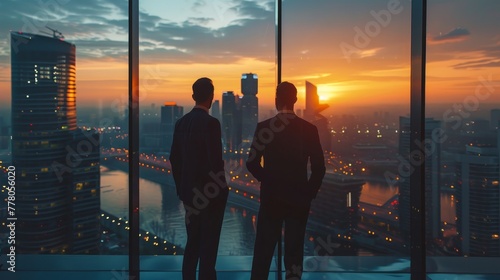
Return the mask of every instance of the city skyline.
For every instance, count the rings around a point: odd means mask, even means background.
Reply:
[[[50,110],[45,114],[62,117],[61,121],[66,121],[65,117],[68,117],[68,122],[72,125],[65,125],[64,122],[59,126],[57,128],[63,131],[76,129],[76,114],[75,110],[76,106],[75,99],[74,83],[75,79],[74,74],[75,67],[74,58],[67,58],[60,55],[56,57],[56,62],[65,63],[67,62],[69,66],[65,66],[68,72],[67,74],[62,75],[61,72],[63,68],[58,64],[54,66],[49,64],[38,58],[38,54],[42,51],[36,48],[34,49],[28,49],[28,53],[15,53],[14,48],[13,62],[20,58],[29,61],[29,63],[13,63],[13,71],[16,75],[13,80],[13,89],[16,89],[13,102],[14,116],[17,116],[13,120],[13,136],[19,135],[30,134],[25,132],[20,125],[23,125],[31,130],[33,124],[33,130],[40,125],[45,125],[44,122],[47,119],[35,120],[28,126],[26,125],[30,122],[19,122],[17,119],[21,116],[30,116],[38,112],[37,109],[32,109],[35,103],[30,102],[30,100],[43,100],[48,102],[46,104],[53,104],[47,101],[54,101],[56,105],[64,104],[69,107],[66,114],[58,113],[59,108],[63,113],[67,111],[57,107],[56,111]],[[366,177],[361,173],[366,171],[364,166],[364,161],[358,161],[358,157],[361,155],[366,156],[372,154],[369,150],[373,145],[374,149],[376,145],[382,143],[388,144],[392,148],[396,147],[385,140],[376,140],[379,138],[391,136],[381,132],[379,129],[375,138],[363,140],[363,135],[357,136],[355,142],[345,142],[349,145],[353,144],[354,152],[347,151],[340,152],[340,150],[333,154],[331,148],[324,148],[326,154],[330,153],[330,159],[327,160],[334,162],[332,165],[339,164],[340,170],[345,170],[341,172],[334,171],[334,172],[345,178],[337,182],[337,185],[333,184],[333,188],[341,186],[352,176],[354,185],[357,185],[357,188],[362,185],[362,181],[356,181],[356,179],[365,178],[368,180],[375,180],[380,175],[374,175]],[[175,119],[182,115],[182,107],[177,107],[175,101],[170,102],[165,102],[163,107],[161,107],[163,113],[159,116],[155,113],[156,107],[154,103],[151,106],[151,112],[147,114],[147,117],[141,120],[148,122],[143,128],[147,131],[142,131],[140,135],[147,136],[148,133],[150,138],[150,143],[143,142],[149,150],[147,151],[153,155],[157,152],[161,152],[161,144],[162,139],[156,136],[164,137],[165,135],[158,134],[159,130],[158,128],[163,124],[172,126]],[[378,219],[365,214],[357,215],[357,208],[353,207],[351,203],[357,204],[359,197],[361,194],[361,189],[353,192],[343,191],[337,193],[337,199],[344,204],[351,205],[346,208],[342,206],[339,211],[351,211],[349,215],[349,219],[345,221],[340,221],[334,222],[333,220],[326,223],[348,225],[346,229],[350,237],[357,234],[357,225],[353,223],[359,219],[367,219],[368,221],[362,223],[363,227],[369,226],[370,228],[369,232],[374,232],[374,227],[377,231],[377,228],[370,225],[371,221],[379,221],[376,223],[386,223],[386,220],[376,220]],[[343,128],[340,130],[328,125],[325,117],[321,117],[325,120],[324,125],[318,126],[318,130],[328,133],[336,130],[340,132],[338,135],[334,135],[336,139],[331,140],[346,140],[344,137],[353,132],[353,128],[356,127],[357,135],[361,134],[360,123],[356,123],[342,122]],[[308,115],[314,115],[323,110],[326,106],[321,104],[314,84],[307,82],[307,94],[309,98],[308,106],[303,114]],[[432,179],[435,176],[431,174],[440,174],[440,172],[433,169],[440,165],[439,155],[441,152],[437,149],[436,159],[430,166],[432,170],[426,170],[427,174],[431,176],[426,185],[430,184],[429,189],[433,190],[433,194],[430,200],[436,201],[440,201],[438,188],[442,187],[438,180]],[[472,119],[469,123],[463,124],[459,131],[454,131],[461,133],[474,134],[478,135],[477,131],[483,129],[496,128],[490,125],[489,121],[482,121],[475,123]],[[390,131],[389,126],[390,120],[387,113],[382,112],[376,114],[372,120],[373,121],[367,129],[363,129],[363,134],[369,134],[369,131],[373,131],[371,125],[382,128],[385,127],[386,132]],[[432,234],[440,231],[440,217],[439,206],[432,206],[433,211],[429,211],[428,221],[432,223],[434,227],[430,227],[433,240],[439,240],[441,237],[437,234]],[[403,151],[404,146],[401,142],[407,143],[409,140],[402,131],[408,132],[408,128],[409,118],[400,117],[399,138],[400,143],[399,146],[400,150],[399,154],[404,157],[407,152]],[[47,93],[54,94],[58,93],[58,98],[50,95],[48,100],[41,99],[49,94],[39,90],[37,85],[46,86],[53,83],[58,85],[58,82],[62,85],[68,85],[68,89],[65,91],[60,90],[56,91],[53,90]],[[65,45],[71,45],[67,42],[61,41],[56,38],[51,37],[34,35],[30,34],[13,32],[13,35],[29,40],[36,39],[59,43]],[[16,143],[17,139],[15,136],[13,144],[14,144],[13,163],[20,167],[22,173],[23,164],[17,162],[17,156],[19,151],[26,152],[25,150],[19,149],[20,143],[27,146],[34,145],[39,145],[31,142],[22,142]],[[225,115],[232,120],[237,120],[238,118],[236,115],[242,114],[238,110],[234,111],[235,107],[229,110],[225,109],[225,101],[223,97],[222,102],[222,110],[224,115],[229,113],[231,116]],[[386,241],[391,243],[394,237],[395,239],[394,230],[398,228],[394,224],[394,220],[389,223],[391,230],[379,231],[378,232],[383,234],[387,234]],[[256,190],[251,188],[256,187],[249,177],[246,181],[238,181],[234,182],[237,188],[242,188],[241,190],[245,191],[245,186],[250,188],[254,193]],[[374,208],[381,211],[378,209],[391,210],[392,213],[392,200],[390,199],[382,203],[384,204],[383,208],[379,205],[362,204],[366,207]],[[97,160],[98,156],[94,154],[91,159],[87,162],[88,166],[81,166],[82,176],[79,178],[83,180],[86,174],[84,170],[89,167],[96,167],[92,160]],[[232,105],[237,105],[241,100],[231,92],[227,92],[225,96],[227,96],[229,101],[235,102]],[[257,93],[257,79],[255,75],[254,80],[248,84],[253,90],[246,93],[253,95]],[[72,186],[75,188],[76,193],[85,188],[85,183],[76,183]],[[435,129],[441,127],[441,122],[437,121],[430,125],[428,125],[427,129]],[[399,240],[393,243],[391,250],[396,250],[395,252],[401,252],[401,248],[398,249],[398,245],[402,242]],[[393,161],[386,159],[381,161],[384,164],[392,164],[391,167],[387,166],[386,168],[392,169],[396,168]],[[238,132],[234,139],[234,146],[238,146],[241,139],[241,134]],[[78,145],[77,139],[85,139],[83,135],[76,135],[71,145]],[[333,194],[332,189],[328,190],[328,187],[325,186],[323,196]],[[78,200],[82,198],[86,200],[87,196],[83,193],[73,196]],[[239,174],[231,179],[233,181],[241,175],[244,175],[245,170],[239,170]],[[125,161],[124,155],[120,155],[115,158],[116,161]],[[234,127],[235,131],[241,130],[241,124],[236,124]],[[491,114],[491,121],[495,120],[495,112],[494,110],[490,112]],[[410,205],[405,205],[405,203],[398,204],[408,209]],[[397,221],[397,216],[388,215],[389,219],[393,218]],[[66,249],[64,247],[61,251],[55,250],[53,251],[64,253]],[[31,88],[37,89],[33,92],[28,92],[26,91]],[[478,138],[477,141],[483,141],[488,138]],[[32,45],[23,44],[21,49]],[[104,151],[110,148],[114,150],[114,147],[105,147]],[[401,182],[399,185],[400,189],[405,185]],[[62,79],[61,77],[67,78],[69,82],[66,84],[66,80]],[[363,235],[360,239],[361,240],[367,239]],[[157,119],[161,119],[161,122],[155,123]],[[167,132],[165,126],[161,131]],[[368,140],[370,144],[362,145]],[[153,142],[157,142],[156,146],[152,145]],[[95,185],[89,185],[90,188],[97,186]],[[23,86],[24,91],[18,89]],[[344,130],[348,130],[350,131],[344,134]],[[398,135],[397,131],[392,135]],[[41,161],[43,165],[48,163]],[[409,221],[406,217],[403,221]],[[72,55],[74,55],[74,44],[73,47],[73,51]],[[383,150],[387,148],[379,147]],[[166,172],[164,167],[162,172]],[[328,181],[324,183],[328,186]],[[382,219],[387,219],[387,217],[382,217]],[[241,154],[244,158],[244,153],[240,153]],[[243,76],[248,76],[248,74],[244,74]],[[246,82],[241,85],[247,85]],[[22,141],[28,141],[26,138]],[[433,205],[432,203],[428,203],[428,205]],[[22,106],[17,103],[21,102]],[[395,157],[396,153],[391,156]],[[342,163],[343,160],[348,162]],[[455,128],[451,131],[459,129]],[[46,145],[49,143],[45,143],[42,145]],[[158,166],[156,170],[160,170]],[[495,179],[495,175],[491,178]],[[403,218],[403,214],[399,216]],[[325,205],[320,206],[325,208]],[[68,99],[66,102],[64,98]],[[404,119],[404,126],[402,120]],[[360,209],[363,211],[364,207]],[[318,114],[316,117],[320,117]],[[156,155],[154,157],[156,161]],[[85,178],[87,181],[89,178]],[[397,215],[397,212],[393,213]],[[373,216],[377,216],[375,213]],[[310,217],[316,217],[314,215]],[[397,116],[392,116],[393,118]],[[95,152],[97,153],[97,148]],[[144,162],[142,164],[144,167]],[[93,181],[95,182],[95,177]]]
[[[321,100],[339,109],[356,105],[387,104],[409,104],[409,24],[410,12],[409,1],[369,1],[371,3],[319,1],[312,7],[302,1],[284,1],[284,25],[290,27],[283,30],[283,79],[296,83],[299,91],[299,105],[303,107],[305,95],[304,81],[308,80],[317,85]],[[158,3],[154,1],[142,0],[141,5],[141,103],[151,104],[178,97],[180,106],[190,105],[190,83],[198,77],[209,76],[214,80],[216,92],[234,91],[238,94],[240,73],[252,72],[259,73],[260,101],[263,107],[272,107],[275,87],[275,54],[274,1],[234,2],[219,0],[208,3],[192,1]],[[0,32],[6,35],[10,29],[31,32],[47,31],[45,24],[64,33],[67,40],[79,45],[78,89],[80,106],[98,103],[105,104],[120,102],[127,92],[127,1],[101,1],[97,0],[68,4],[69,0],[59,0],[45,7],[40,4],[18,6],[15,1],[1,3],[2,22]],[[491,78],[493,83],[498,83],[499,48],[500,38],[493,27],[475,19],[492,17],[498,2],[488,1],[489,5],[476,5],[474,14],[469,12],[470,6],[467,1],[442,1],[429,4],[427,74],[428,103],[459,102],[473,94],[480,77]],[[8,104],[10,88],[8,40],[0,40],[0,93],[0,103]],[[94,90],[96,86],[106,87],[106,95]],[[311,21],[314,12],[322,21]],[[352,96],[363,96],[361,100]]]
[[[308,254],[312,255],[321,234],[331,235],[349,246],[355,243],[357,247],[347,254],[357,254],[359,248],[382,254],[403,255],[407,253],[410,219],[409,179],[402,175],[402,167],[411,154],[409,148],[409,34],[402,32],[409,29],[409,1],[376,1],[361,4],[351,1],[318,1],[315,9],[306,11],[301,1],[285,0],[284,4],[283,66],[282,78],[296,84],[299,90],[296,114],[316,123],[322,139],[328,173],[311,218]],[[251,212],[258,208],[259,184],[243,167],[247,156],[242,144],[253,124],[274,115],[275,63],[273,1],[240,2],[239,9],[222,0],[207,3],[202,1],[183,1],[169,10],[161,4],[150,8],[151,1],[144,0],[141,5],[141,91],[139,127],[139,163],[142,189],[146,180],[157,183],[149,193],[142,192],[140,197],[155,197],[140,204],[148,207],[161,205],[162,212],[139,211],[148,221],[139,228],[164,239],[181,252],[182,244],[172,241],[183,234],[169,222],[182,220],[172,187],[168,158],[169,138],[175,121],[192,108],[191,86],[196,77],[210,76],[215,83],[214,114],[220,115],[227,178],[230,183],[233,205],[227,210],[234,215],[241,211],[241,224],[229,224],[236,232],[233,242],[238,242],[238,234],[245,231],[247,241],[252,240],[255,218]],[[498,165],[489,163],[498,160],[498,125],[500,102],[497,94],[500,36],[489,26],[473,23],[466,1],[442,2],[429,5],[427,104],[422,104],[426,109],[426,140],[431,129],[442,129],[444,136],[426,161],[425,180],[427,210],[426,219],[429,255],[479,255],[498,256],[499,250],[487,250],[475,243],[476,232],[487,228],[488,234],[480,236],[495,246],[500,246],[496,224],[488,220],[488,211],[495,212],[499,205],[483,210],[480,200],[483,181],[487,181],[492,202],[498,194]],[[71,130],[95,128],[101,143],[77,169],[73,199],[85,200],[91,188],[105,198],[104,214],[126,219],[127,204],[114,203],[110,197],[126,189],[128,158],[127,60],[125,31],[126,11],[124,1],[93,1],[66,5],[70,0],[54,0],[57,5],[46,8],[60,14],[46,13],[64,23],[73,16],[75,21],[65,27],[69,32],[47,22],[64,33],[64,39],[48,34],[32,35],[64,44],[77,44],[78,104],[86,113],[76,115],[76,102],[72,93],[70,102]],[[21,128],[14,116],[11,121],[2,107],[0,116],[0,151],[6,136],[10,145],[4,149],[0,160],[14,164],[22,173],[23,164],[15,159],[16,137],[31,132],[26,121]],[[14,96],[17,78],[3,71],[12,64],[4,62],[3,41],[0,41],[0,105],[12,104],[13,116],[21,110],[31,110],[35,94],[21,93],[21,106],[3,95],[11,90],[4,85],[11,82]],[[50,68],[42,64],[31,67],[32,83],[53,79]],[[86,176],[85,169],[96,167],[99,158],[103,164],[98,175],[104,174],[108,183],[100,191],[96,176]],[[19,12],[22,25],[32,24],[45,10],[34,16]],[[68,229],[73,227],[78,238],[78,228],[92,231],[92,222],[79,225],[63,222]],[[12,57],[16,56],[17,49],[27,46],[22,39],[8,40],[13,46]],[[41,159],[33,175],[36,181],[48,163]],[[101,8],[95,16],[82,15],[89,9],[88,2]],[[473,6],[485,18],[495,14],[487,8]],[[72,148],[86,136],[79,132],[73,136]],[[49,143],[38,143],[31,139],[24,139],[26,148]],[[468,223],[480,220],[484,213],[483,225],[468,228]],[[445,17],[437,16],[449,7],[453,7]],[[354,12],[337,16],[337,9]],[[0,21],[15,22],[14,17],[8,16]],[[0,16],[3,8],[12,7],[5,2],[0,5]],[[482,168],[487,165],[489,172],[483,177]],[[463,178],[476,179],[462,185]],[[108,243],[101,248],[106,249],[116,246]],[[497,146],[490,150],[480,145]],[[319,28],[310,33],[312,24]],[[465,195],[475,199],[470,204]],[[72,209],[79,213],[84,206]],[[477,218],[467,218],[472,212]],[[253,97],[244,102],[245,95]]]

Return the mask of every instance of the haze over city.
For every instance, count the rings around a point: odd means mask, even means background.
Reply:
[[[317,84],[321,101],[329,103],[331,112],[347,112],[360,106],[399,105],[409,109],[410,43],[410,1],[318,1],[312,6],[305,1],[288,1],[283,2],[283,80],[294,82],[299,88],[298,108],[304,107],[305,80]],[[214,80],[217,99],[225,91],[232,90],[239,94],[240,74],[251,72],[259,74],[259,107],[272,109],[276,82],[274,1],[161,1],[141,0],[140,5],[140,53],[141,105],[174,101],[183,106],[192,106],[190,86],[195,77],[208,76]],[[14,1],[1,1],[0,6],[0,33],[4,39],[0,43],[0,104],[10,104],[10,43],[8,39],[9,30],[37,33],[50,31],[45,26],[55,28],[64,34],[66,40],[77,46],[77,95],[79,107],[126,107],[128,48],[127,1],[81,1],[59,0],[20,5]],[[460,102],[473,93],[480,76],[489,77],[492,82],[498,82],[500,59],[500,39],[495,26],[477,19],[494,16],[496,1],[482,1],[482,5],[474,5],[474,13],[470,12],[470,1],[430,1],[428,20],[427,97],[428,103],[447,103]]]
[[[284,130],[290,118],[300,117],[315,126],[326,171],[317,195],[311,202],[304,239],[305,268],[316,280],[318,265],[333,272],[376,271],[375,278],[385,278],[381,272],[413,274],[417,272],[438,273],[499,273],[494,264],[500,255],[500,187],[500,33],[498,27],[500,2],[491,0],[436,0],[428,1],[425,105],[417,98],[410,100],[410,70],[419,68],[409,61],[419,55],[411,54],[411,31],[411,7],[423,2],[404,0],[282,0],[282,49],[276,48],[276,0],[140,0],[140,98],[139,119],[128,117],[136,112],[129,109],[128,44],[128,0],[1,0],[0,7],[0,187],[0,208],[0,269],[5,252],[63,255],[59,258],[78,260],[80,254],[100,256],[91,260],[106,263],[108,255],[169,257],[168,262],[157,262],[160,271],[170,270],[187,249],[186,208],[174,180],[176,143],[174,133],[193,107],[192,83],[200,77],[211,77],[215,86],[215,99],[209,112],[221,131],[213,150],[221,153],[224,166],[219,179],[225,176],[229,193],[223,219],[219,254],[233,273],[243,272],[232,264],[246,263],[254,253],[261,206],[265,204],[266,187],[246,164],[257,144],[272,146],[268,140],[282,136],[281,125],[264,132],[257,123],[276,115],[275,90],[278,80],[277,55],[282,54],[281,81],[290,81],[298,87],[298,100],[293,111],[280,110]],[[16,249],[6,243],[12,231],[6,221],[16,214]],[[287,167],[284,172],[273,170],[263,177],[273,178],[295,173],[295,168]],[[308,156],[302,167],[317,165],[320,157]],[[185,163],[196,171],[200,152]],[[139,230],[139,252],[131,240],[134,230]],[[292,190],[289,178],[284,178],[283,196]],[[425,109],[425,114],[410,114],[410,107]],[[270,167],[273,162],[266,154],[260,164]],[[413,270],[415,263],[422,261],[428,268]],[[8,208],[16,190],[15,211]],[[282,144],[280,157],[287,159],[294,151],[284,153]],[[417,258],[415,252],[431,257],[425,261]],[[15,179],[15,189],[2,183]],[[299,144],[299,152],[315,145]],[[140,200],[138,209],[128,197]],[[286,137],[283,142],[293,143],[296,137]],[[415,131],[415,121],[425,124]],[[134,223],[134,212],[139,214],[139,223]],[[137,195],[133,180],[139,179]],[[213,125],[207,135],[219,129]],[[299,130],[302,135],[316,134]],[[201,141],[206,135],[196,134]]]

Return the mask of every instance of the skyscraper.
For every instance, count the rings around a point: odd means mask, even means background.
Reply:
[[[216,118],[221,122],[220,102],[219,100],[214,100],[214,101],[211,108],[211,115]]]
[[[9,147],[10,138],[9,127],[6,125],[2,116],[0,116],[0,151],[3,150],[7,150]]]
[[[241,91],[244,96],[247,95],[256,96],[258,92],[258,78],[257,74],[251,73],[243,73],[241,79]]]
[[[236,131],[235,130],[237,119],[237,105],[236,98],[233,91],[228,91],[223,93],[222,98],[222,128],[223,144],[226,151],[232,152],[236,147],[235,139],[235,135]]]
[[[317,127],[321,143],[323,150],[331,150],[331,136],[330,131],[328,127],[328,119],[319,113],[330,107],[326,104],[319,104],[319,96],[317,92],[317,87],[313,84],[307,81],[306,82],[306,107],[303,113],[303,117],[307,120],[312,123]]]
[[[242,134],[241,138],[242,144],[242,148],[248,148],[250,147],[258,120],[258,99],[256,96],[258,92],[258,75],[251,73],[242,74],[241,83],[241,91],[243,95],[241,99],[241,107],[242,129]]]
[[[363,180],[352,178],[348,176],[337,174],[330,174],[326,173],[323,183],[316,198],[312,201],[311,210],[322,224],[335,227],[337,229],[341,230],[345,233],[352,234],[358,225],[359,218],[358,207],[362,190],[362,187],[365,182]]]
[[[157,107],[155,103],[153,103],[149,106],[144,106],[141,111],[141,116],[139,121],[140,141],[139,139],[140,147],[141,152],[154,152],[159,150],[164,147],[161,147],[162,132],[161,128],[160,119],[161,116],[160,107]]]
[[[95,254],[99,253],[99,249],[101,236],[100,227],[100,147],[99,143],[100,139],[99,134],[94,130],[83,130],[78,128],[73,135],[73,140],[71,143],[71,150],[77,152],[79,164],[72,167],[71,174],[71,189],[72,193],[70,205],[71,209],[71,231],[69,253],[74,254]]]
[[[496,257],[500,256],[500,192],[499,183],[500,177],[499,152],[498,147],[477,145],[472,146],[468,145],[464,154],[458,156],[458,165],[457,196],[456,202],[457,230],[460,242],[459,246],[463,255]]]
[[[433,131],[441,128],[441,122],[428,117],[425,121],[425,136],[426,142],[421,145],[422,149],[425,149],[425,159],[425,199],[426,211],[425,215],[426,221],[426,237],[428,246],[434,240],[441,237],[440,184],[440,160],[441,146],[439,142],[433,140]],[[401,161],[400,166],[404,166],[404,174],[400,174],[401,179],[399,185],[399,214],[400,228],[403,237],[409,237],[411,233],[410,230],[410,187],[419,187],[417,186],[410,186],[410,177],[412,170],[409,162],[413,151],[410,151],[410,118],[406,117],[400,117],[399,155],[401,156]]]
[[[184,108],[178,105],[174,102],[165,102],[164,106],[161,107],[161,115],[160,128],[161,134],[160,149],[166,151],[170,152],[171,147],[172,143],[174,130],[176,121],[183,116],[184,112]]]
[[[490,129],[495,130],[497,130],[499,126],[500,118],[500,109],[492,109],[490,112]]]
[[[83,136],[95,135],[91,133],[83,135],[77,128],[76,117],[75,58],[75,45],[61,40],[58,36],[50,37],[18,32],[11,32],[12,108],[12,160],[17,172],[16,183],[16,213],[18,220],[16,231],[16,248],[19,253],[55,253],[96,252],[99,238],[99,221],[95,214],[100,208],[99,192],[100,190],[98,160],[99,142],[91,141],[95,136],[84,140]]]
[[[320,104],[319,100],[319,96],[317,92],[317,87],[313,84],[308,81],[305,82],[306,90],[306,105],[304,113],[304,115],[311,116],[315,116],[329,107],[327,104]]]

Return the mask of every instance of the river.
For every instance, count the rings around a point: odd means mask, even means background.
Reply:
[[[163,185],[140,177],[139,185],[140,193],[140,228],[152,232],[173,243],[183,247],[186,241],[186,235],[184,223],[184,209],[177,197],[173,186]],[[230,205],[226,208],[222,230],[219,251],[219,255],[252,255],[256,228],[256,212],[244,208]],[[102,166],[101,173],[101,208],[113,215],[127,219],[128,215],[128,174],[124,171],[108,169]],[[362,194],[360,200],[367,203],[381,205],[398,193],[398,188],[384,184],[367,182],[363,187]],[[453,196],[445,193],[441,197],[443,220],[454,224],[454,203]],[[358,255],[376,255],[376,253],[363,249],[359,249]],[[308,232],[308,234],[314,236],[314,233]]]

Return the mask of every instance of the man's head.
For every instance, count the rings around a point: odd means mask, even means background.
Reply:
[[[211,79],[204,77],[195,81],[195,82],[192,87],[193,92],[192,97],[196,104],[197,105],[201,105],[210,108],[214,97],[214,87]]]
[[[291,83],[286,81],[281,83],[277,86],[276,93],[275,103],[277,111],[278,110],[292,110],[294,109],[294,105],[297,100],[297,90],[295,86]]]

